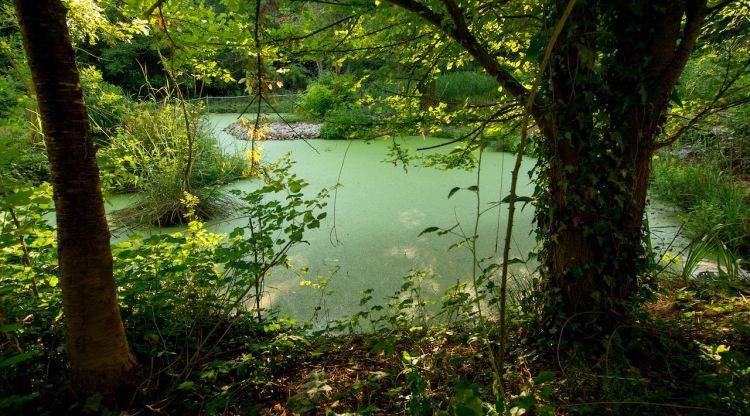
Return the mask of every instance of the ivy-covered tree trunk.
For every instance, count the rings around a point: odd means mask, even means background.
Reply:
[[[58,235],[60,278],[63,295],[63,305],[74,392],[84,396],[98,392],[112,398],[126,387],[132,386],[137,365],[128,347],[117,301],[109,234],[99,181],[99,174],[71,42],[66,22],[66,10],[59,0],[14,0],[37,95],[52,176]]]
[[[706,0],[670,1],[618,1],[590,0],[577,3],[555,47],[547,77],[544,116],[538,118],[545,136],[541,143],[541,176],[545,186],[541,187],[537,217],[543,244],[543,260],[547,286],[562,303],[562,316],[595,322],[600,314],[620,311],[622,302],[631,299],[640,287],[638,280],[647,262],[643,239],[643,223],[651,161],[673,89],[693,48],[706,13]],[[568,1],[557,1],[557,10],[563,10]]]
[[[544,79],[530,110],[543,137],[538,141],[539,179],[536,219],[542,246],[540,255],[546,288],[551,294],[548,318],[556,324],[560,318],[575,318],[595,323],[602,314],[622,312],[622,303],[630,300],[640,287],[638,280],[647,260],[643,242],[643,222],[651,160],[654,152],[662,143],[657,142],[673,90],[692,52],[707,15],[719,12],[731,2],[716,2],[712,8],[707,8],[707,0],[576,0],[548,0],[541,3],[544,13],[540,30],[527,46],[526,60],[541,62],[538,52],[559,22],[563,21],[562,31],[553,48],[548,68],[542,68]],[[518,59],[504,45],[500,37],[482,30],[488,27],[514,27],[510,22],[528,17],[526,2],[503,2],[504,17],[495,11],[496,22],[487,16],[484,26],[480,25],[482,13],[473,14],[478,4],[455,1],[388,0],[436,27],[462,47],[519,105],[526,106],[530,91],[502,61]],[[572,11],[567,19],[562,19],[569,5]]]

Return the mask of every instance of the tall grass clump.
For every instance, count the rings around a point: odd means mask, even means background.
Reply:
[[[723,172],[719,160],[706,160],[699,163],[687,163],[671,157],[666,157],[655,160],[653,181],[651,188],[659,198],[676,205],[686,211],[687,230],[695,237],[716,233],[718,238],[731,249],[745,255],[750,252],[750,195],[747,188],[734,180],[732,176]]]
[[[179,105],[166,101],[159,103],[155,102],[141,103],[132,116],[127,117],[116,135],[102,153],[101,161],[104,166],[104,183],[114,192],[139,192],[139,202],[118,212],[113,216],[124,225],[139,225],[143,224],[167,226],[186,222],[186,207],[182,200],[186,191],[199,199],[194,211],[200,219],[219,216],[230,208],[230,198],[222,196],[217,187],[240,177],[245,166],[244,158],[222,154],[217,141],[201,124],[199,105],[188,106],[188,116],[193,134],[192,146],[186,128],[184,116]],[[185,171],[192,147],[193,165],[189,177],[189,187],[185,183]]]
[[[482,104],[496,101],[500,95],[497,88],[497,82],[493,78],[486,74],[473,71],[458,71],[441,74],[436,81],[435,95],[438,100],[457,103],[464,102],[467,98],[471,104]]]

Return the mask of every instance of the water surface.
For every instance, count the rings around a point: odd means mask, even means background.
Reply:
[[[380,139],[371,141],[276,141],[263,143],[265,160],[274,160],[289,153],[294,161],[293,172],[311,184],[305,193],[312,198],[318,190],[340,184],[335,205],[332,192],[328,208],[329,215],[322,221],[319,229],[308,231],[304,239],[310,244],[298,245],[289,254],[296,268],[309,267],[310,273],[304,277],[279,267],[268,279],[267,305],[277,306],[284,315],[300,319],[310,319],[320,301],[319,293],[309,287],[300,287],[300,281],[334,273],[328,289],[335,292],[326,301],[331,318],[348,317],[359,310],[360,291],[372,288],[374,299],[382,303],[403,284],[402,276],[415,269],[435,273],[435,278],[425,287],[425,295],[437,298],[449,287],[472,278],[472,254],[464,247],[448,248],[462,239],[453,235],[438,236],[434,233],[418,236],[427,227],[449,228],[457,224],[456,232],[472,235],[477,209],[476,193],[464,190],[457,192],[449,200],[448,193],[455,187],[466,188],[477,184],[477,171],[452,170],[447,171],[411,165],[406,172],[401,165],[385,162],[391,141]],[[515,156],[508,153],[484,151],[479,184],[480,209],[478,257],[496,261],[502,251],[502,239],[496,249],[497,236],[505,233],[507,205],[493,206],[508,193]],[[535,245],[532,223],[533,209],[528,206],[516,212],[511,253],[514,257],[525,258]],[[231,137],[220,130],[237,119],[235,114],[214,114],[207,117],[225,151],[244,152],[249,143]],[[677,225],[667,209],[650,209],[649,215],[657,244],[663,246],[674,236]],[[528,174],[534,163],[534,159],[524,158],[518,195],[531,195],[533,189]],[[442,139],[411,137],[395,139],[403,146],[413,149],[443,143]],[[213,232],[227,232],[246,223],[243,219],[211,221],[207,227]],[[227,189],[254,190],[259,184],[253,180],[243,180],[229,185]],[[526,266],[515,266],[514,272],[519,275],[527,274]],[[133,200],[131,196],[125,201],[115,198],[113,207]],[[447,152],[451,147],[443,147],[432,152]]]

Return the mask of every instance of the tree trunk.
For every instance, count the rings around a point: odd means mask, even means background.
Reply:
[[[52,176],[57,222],[59,262],[68,348],[72,374],[72,387],[77,394],[84,396],[98,392],[113,398],[133,385],[138,366],[128,347],[117,301],[109,234],[99,181],[99,174],[89,130],[89,124],[74,58],[74,54],[66,22],[66,10],[59,0],[14,0],[37,95]]]
[[[616,6],[609,1],[588,0],[574,9],[553,52],[547,83],[551,88],[546,94],[549,115],[537,118],[545,137],[540,147],[542,171],[539,175],[547,182],[538,195],[540,201],[536,217],[543,244],[543,269],[551,299],[561,303],[553,306],[564,317],[574,317],[589,324],[602,325],[601,314],[623,313],[623,303],[633,298],[641,286],[638,281],[647,263],[642,227],[652,158],[672,91],[693,47],[705,14],[705,0],[653,2],[643,0]],[[568,1],[559,0],[556,7],[561,11]]]

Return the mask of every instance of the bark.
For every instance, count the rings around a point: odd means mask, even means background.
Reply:
[[[36,91],[52,175],[57,222],[59,262],[68,350],[72,374],[72,387],[77,394],[85,396],[100,392],[106,397],[114,397],[127,391],[133,384],[138,367],[128,347],[117,301],[108,230],[99,181],[99,174],[87,116],[70,38],[66,24],[66,10],[59,0],[14,0]]]
[[[561,298],[563,316],[580,316],[583,321],[595,322],[602,313],[621,313],[623,302],[632,298],[640,288],[639,280],[647,261],[643,240],[643,223],[652,158],[671,94],[694,45],[705,15],[705,1],[668,1],[658,6],[645,5],[636,15],[626,4],[616,11],[606,2],[589,1],[586,7],[578,7],[556,49],[550,76],[552,109],[551,126],[544,130],[547,166],[544,176],[548,177],[549,187],[540,217],[545,246],[544,269],[548,289]],[[589,60],[602,46],[611,48],[611,60],[595,66]],[[608,45],[589,33],[609,33],[615,46]],[[613,19],[604,28],[597,18],[603,14]]]

